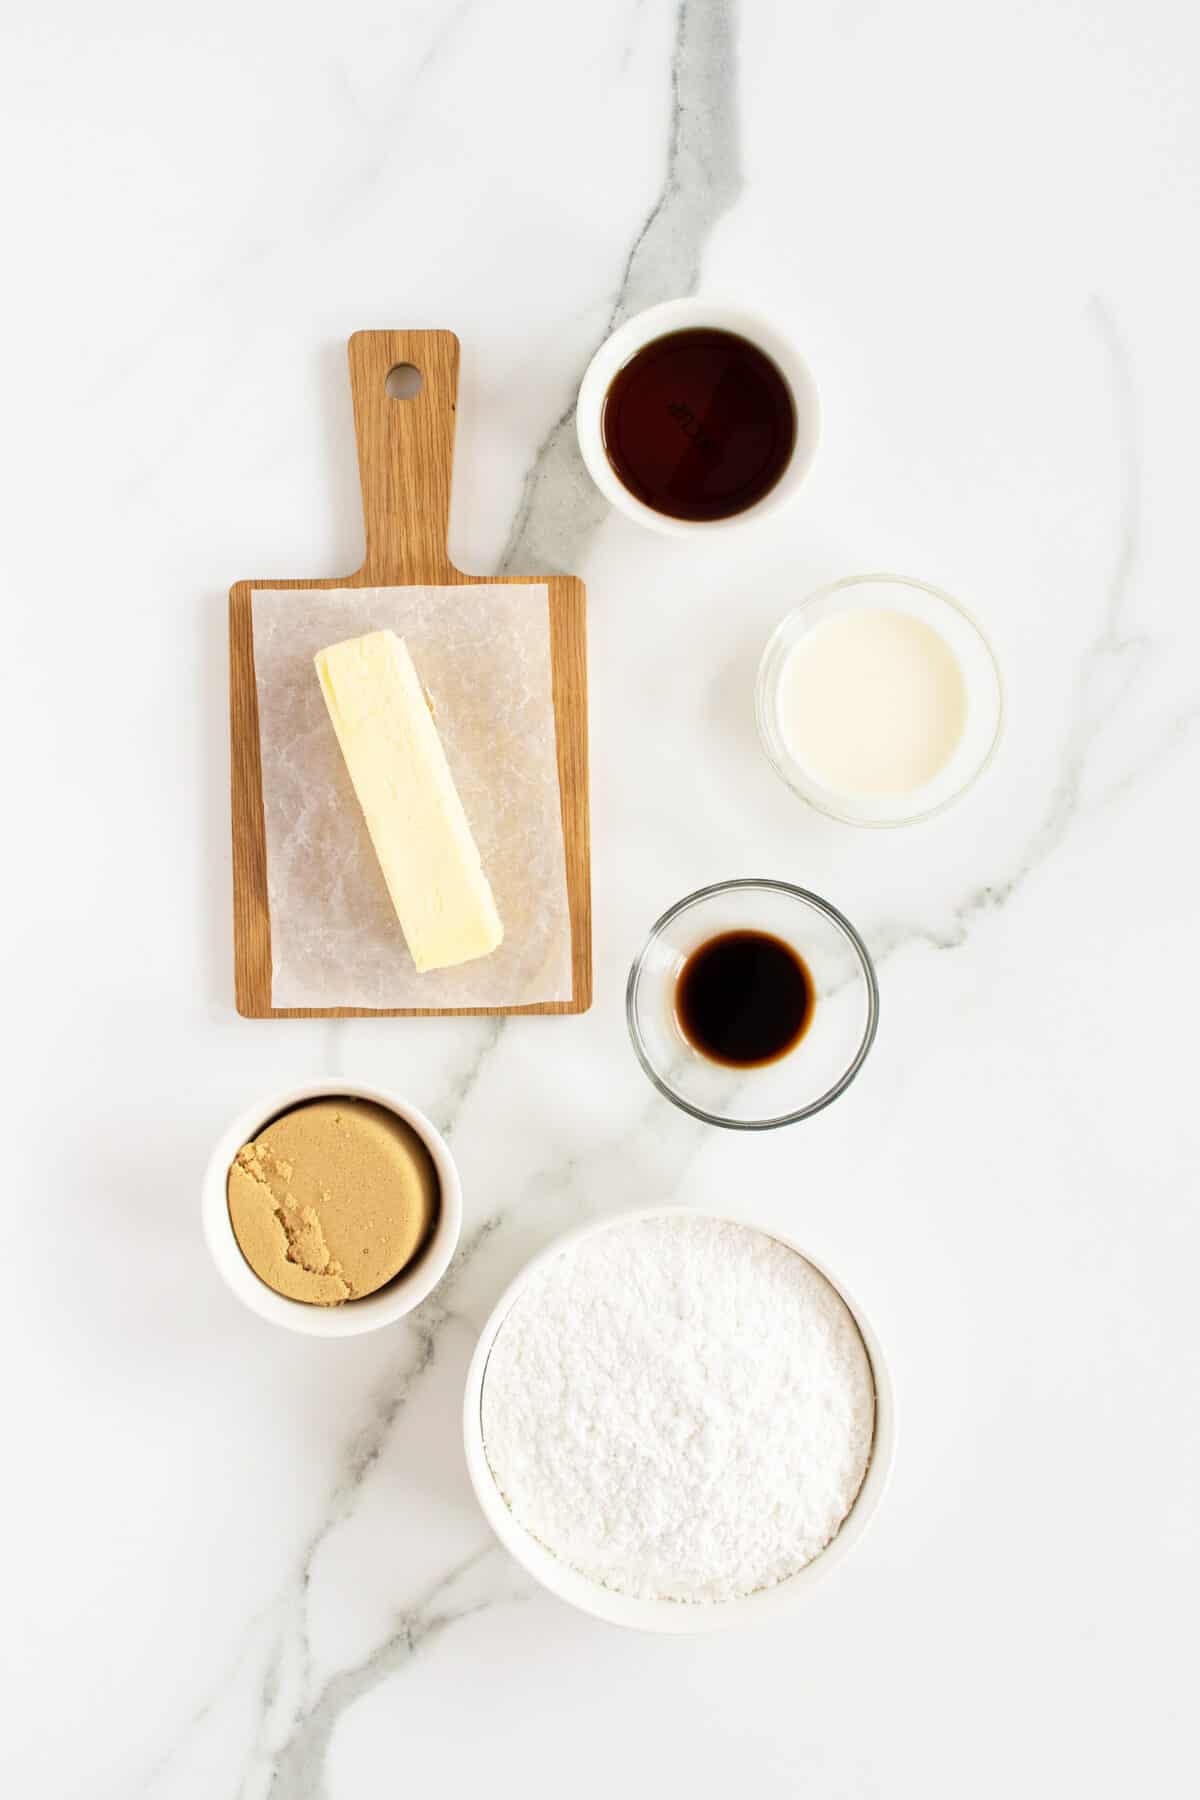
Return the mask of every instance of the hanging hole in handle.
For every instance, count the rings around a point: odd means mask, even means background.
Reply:
[[[400,400],[412,399],[419,394],[423,385],[423,378],[419,369],[414,365],[407,363],[394,366],[389,372],[385,381],[385,391],[390,398]]]

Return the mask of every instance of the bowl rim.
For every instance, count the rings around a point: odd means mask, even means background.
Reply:
[[[813,1584],[828,1575],[863,1537],[886,1491],[895,1454],[896,1410],[890,1375],[880,1341],[860,1303],[825,1263],[788,1234],[735,1213],[680,1205],[668,1205],[618,1212],[560,1234],[532,1257],[506,1286],[481,1329],[466,1375],[463,1409],[464,1449],[470,1481],[487,1523],[506,1550],[544,1589],[584,1612],[609,1624],[660,1634],[693,1635],[735,1628],[788,1613],[804,1600]],[[867,1352],[875,1390],[874,1434],[866,1472],[852,1506],[832,1540],[812,1561],[784,1582],[726,1602],[693,1604],[628,1596],[607,1588],[558,1559],[515,1520],[492,1475],[484,1446],[481,1407],[488,1360],[500,1329],[531,1279],[549,1262],[584,1239],[618,1226],[664,1217],[705,1218],[758,1231],[801,1256],[829,1282],[849,1310]]]
[[[1007,693],[1003,673],[993,645],[978,618],[949,592],[919,578],[888,571],[873,571],[839,578],[812,591],[779,620],[766,641],[756,671],[754,689],[755,722],[761,746],[772,769],[787,787],[816,811],[836,822],[867,830],[888,830],[925,822],[947,810],[973,788],[994,760],[1005,732]],[[832,791],[806,781],[795,760],[785,761],[776,745],[777,732],[768,707],[768,673],[779,646],[803,614],[835,594],[872,584],[886,584],[918,590],[954,612],[974,634],[985,654],[996,683],[996,721],[987,752],[958,787],[929,806],[891,818],[857,817],[838,808],[831,799]]]
[[[592,355],[581,382],[575,408],[575,426],[581,455],[591,480],[611,505],[634,521],[664,536],[686,537],[742,528],[791,502],[811,470],[821,436],[821,409],[818,388],[807,362],[783,332],[759,313],[740,305],[693,295],[657,303],[630,317],[609,334]],[[791,459],[772,488],[750,507],[729,517],[710,520],[684,520],[657,512],[633,495],[618,478],[604,447],[602,420],[605,400],[612,378],[640,348],[671,331],[707,326],[740,334],[770,358],[788,383],[796,415],[796,442]]]
[[[813,891],[776,878],[742,877],[713,883],[689,893],[666,910],[651,927],[631,965],[626,985],[626,1020],[633,1048],[641,1067],[659,1093],[697,1120],[725,1129],[745,1131],[766,1131],[790,1125],[819,1113],[845,1092],[859,1073],[874,1042],[878,1027],[880,1003],[878,982],[872,958],[859,932],[838,908]],[[733,1119],[709,1112],[684,1098],[660,1077],[647,1054],[637,1018],[636,1002],[646,957],[661,932],[682,913],[711,896],[743,889],[764,889],[788,895],[820,912],[842,932],[858,959],[868,997],[868,1015],[865,1029],[856,1054],[836,1083],[807,1106],[771,1118],[747,1120]]]
[[[462,1193],[460,1175],[445,1139],[425,1114],[394,1091],[339,1076],[311,1081],[272,1093],[242,1109],[219,1136],[206,1167],[201,1188],[201,1221],[204,1238],[216,1268],[232,1293],[251,1311],[272,1324],[312,1337],[341,1338],[363,1335],[406,1317],[428,1297],[447,1271],[458,1244],[462,1226]],[[240,1249],[228,1212],[227,1174],[238,1149],[279,1115],[311,1099],[338,1097],[366,1099],[392,1112],[416,1131],[430,1152],[438,1174],[440,1205],[432,1236],[415,1262],[376,1292],[341,1306],[316,1306],[275,1293],[252,1269]]]

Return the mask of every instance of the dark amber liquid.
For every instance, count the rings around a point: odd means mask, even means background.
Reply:
[[[641,348],[615,376],[605,398],[602,427],[607,458],[624,486],[644,504],[665,515],[689,521],[710,521],[734,516],[754,505],[774,487],[791,459],[796,439],[796,416],[790,388],[775,363],[753,344],[734,333],[713,329],[692,329],[666,335]]]
[[[796,1046],[807,1031],[814,1011],[815,989],[808,967],[792,946],[766,932],[739,930],[720,934],[698,947],[685,962],[677,980],[675,1000],[677,1018],[686,1038],[699,1052],[713,1061],[739,1068],[760,1066],[777,1060]]]

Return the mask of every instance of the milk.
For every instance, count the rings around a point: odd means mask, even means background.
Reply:
[[[949,764],[966,731],[969,706],[967,681],[957,655],[938,629],[907,611],[883,607],[858,609],[829,617],[805,632],[790,649],[779,673],[776,704],[779,728],[792,758],[823,788],[849,796],[895,796],[911,794],[928,785]]]

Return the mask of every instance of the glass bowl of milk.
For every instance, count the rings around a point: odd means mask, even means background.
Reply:
[[[1000,738],[1004,714],[1004,686],[993,650],[978,623],[949,595],[929,584],[889,574],[849,577],[817,591],[783,619],[766,646],[755,683],[758,732],[773,768],[794,791],[823,813],[847,823],[876,827],[902,825],[928,818],[959,798],[991,762]]]

